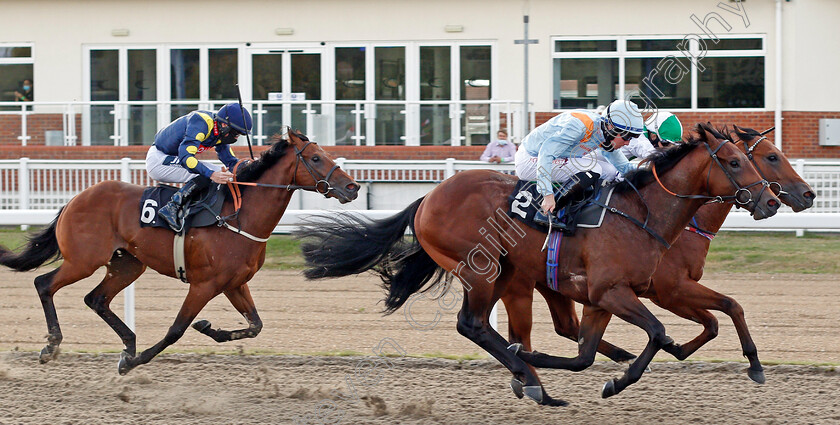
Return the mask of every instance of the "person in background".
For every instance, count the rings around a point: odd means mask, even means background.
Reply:
[[[497,134],[497,139],[492,141],[488,144],[480,158],[481,161],[493,163],[507,163],[513,161],[516,153],[516,147],[511,142],[507,140],[507,132],[504,130],[499,130]]]
[[[14,93],[15,97],[15,101],[34,101],[34,90],[31,79],[25,79],[20,87]]]

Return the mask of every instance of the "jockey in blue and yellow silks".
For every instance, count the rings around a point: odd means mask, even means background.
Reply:
[[[205,187],[211,182],[223,184],[233,179],[233,175],[229,171],[238,161],[230,146],[237,141],[239,135],[247,133],[252,129],[251,115],[237,103],[228,103],[215,113],[201,110],[194,111],[175,120],[156,134],[154,143],[147,153],[146,164],[147,172],[152,179],[169,183],[186,183],[158,213],[174,230],[179,231],[183,225],[180,211],[192,194]],[[210,148],[215,148],[217,155],[225,167],[199,161],[195,155]]]
[[[616,100],[610,104],[600,116],[595,112],[584,110],[567,111],[550,119],[530,132],[523,140],[515,158],[517,176],[521,179],[536,180],[538,192],[544,197],[541,206],[545,215],[538,213],[534,220],[547,226],[550,213],[563,205],[557,205],[554,198],[552,182],[564,183],[572,179],[577,183],[569,188],[563,199],[569,199],[596,181],[600,175],[600,166],[589,153],[600,148],[609,162],[624,175],[635,168],[620,152],[614,150],[625,145],[644,131],[644,122],[641,114],[635,104],[622,100]]]

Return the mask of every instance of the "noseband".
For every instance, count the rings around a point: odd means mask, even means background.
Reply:
[[[758,172],[761,177],[766,181],[768,181],[766,177],[758,163],[754,157],[753,152],[759,143],[768,139],[764,135],[773,129],[774,127],[761,133],[761,137],[758,138],[752,145],[748,145],[745,140],[739,140],[744,143],[745,153],[748,158],[754,166]],[[779,190],[773,192],[781,194],[786,193],[784,192],[780,183],[773,181],[775,182],[769,182],[769,187],[775,185]]]
[[[728,170],[723,165],[717,155],[717,152],[727,143],[732,143],[729,139],[724,139],[713,151],[707,142],[703,142],[706,149],[710,156],[733,185],[737,189],[733,195],[725,196],[689,195],[683,195],[675,193],[666,188],[659,178],[656,171],[655,165],[652,165],[652,171],[655,178],[660,187],[668,193],[678,198],[691,199],[707,199],[709,203],[716,203],[733,202],[739,205],[745,205],[753,201],[752,194],[748,189],[759,184],[763,186],[756,199],[760,199],[764,192],[770,185],[762,174],[762,179],[744,187],[740,186]],[[748,199],[744,201],[739,200],[739,194],[746,192]],[[707,175],[707,188],[709,184],[712,167],[709,167],[709,172]]]

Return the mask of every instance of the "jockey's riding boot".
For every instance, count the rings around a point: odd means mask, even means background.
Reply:
[[[570,204],[575,201],[581,201],[587,189],[596,185],[600,177],[599,173],[589,171],[576,173],[573,178],[577,182],[572,186],[561,196],[556,201],[556,209],[560,209]]]
[[[549,217],[541,211],[537,211],[533,219],[535,223],[549,228]],[[553,212],[550,216],[552,230],[566,230],[567,228],[566,224],[561,222]]]
[[[179,232],[183,229],[183,216],[182,212],[185,205],[187,205],[191,197],[196,193],[209,185],[210,180],[205,177],[199,175],[186,182],[182,188],[174,194],[168,203],[159,209],[157,215],[161,217],[174,231]]]
[[[555,211],[560,211],[574,200],[578,200],[582,199],[584,192],[590,187],[595,186],[601,174],[589,171],[576,173],[573,178],[575,182],[565,193],[558,197],[555,195],[556,200],[555,207]],[[568,225],[560,221],[555,214],[551,214],[552,224],[552,229],[561,230],[569,230]],[[535,223],[548,227],[548,219],[544,213],[538,210],[533,219]]]

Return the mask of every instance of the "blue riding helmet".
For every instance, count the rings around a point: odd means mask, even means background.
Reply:
[[[252,126],[252,118],[248,111],[241,107],[239,103],[228,103],[220,108],[216,115],[215,119],[220,122],[227,124],[234,130],[242,134],[250,133]]]

